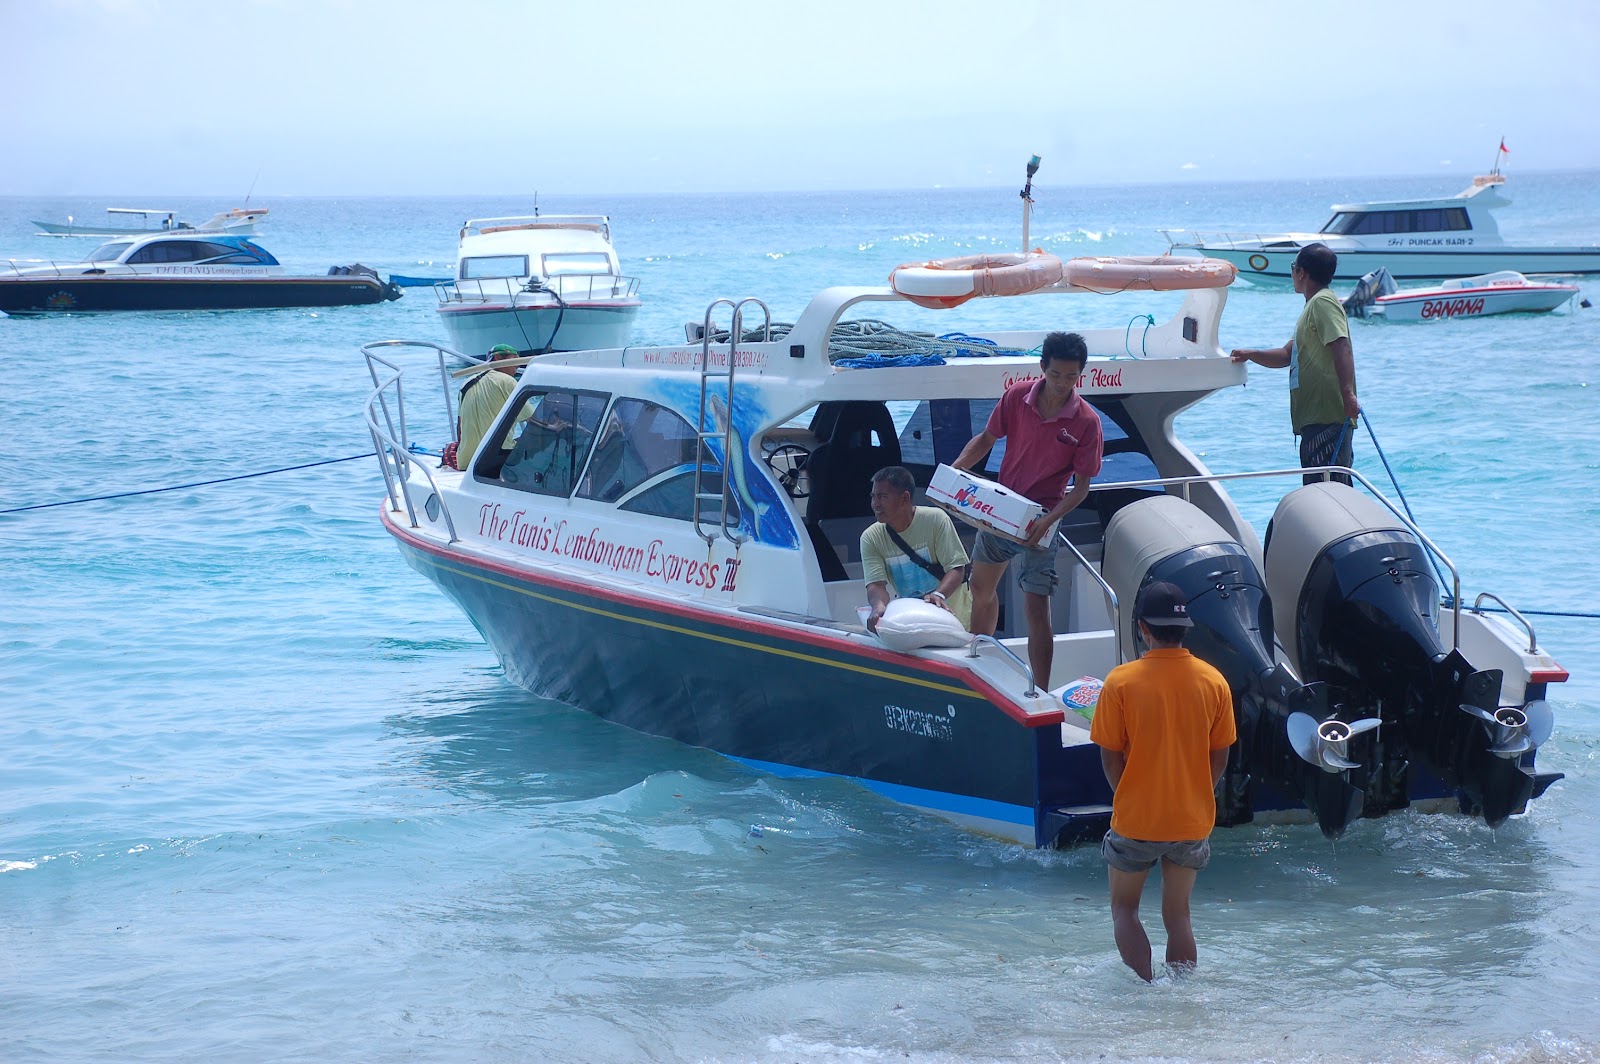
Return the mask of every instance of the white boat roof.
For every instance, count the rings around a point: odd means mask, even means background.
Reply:
[[[1464,201],[1472,201],[1468,205],[1475,207],[1487,207],[1491,209],[1509,205],[1511,201],[1500,191],[1505,179],[1499,175],[1483,175],[1475,178],[1472,185],[1460,192],[1451,196],[1434,198],[1341,204],[1334,204],[1331,208],[1334,212],[1353,213],[1366,213],[1391,210],[1438,209],[1463,206]]]
[[[603,215],[532,215],[470,219],[463,224],[459,238],[511,231],[557,231],[561,230],[588,231],[599,234],[606,242],[610,242],[609,218]]]
[[[146,215],[157,214],[164,215],[177,213],[172,209],[134,208],[123,208],[111,207],[106,209],[108,213],[120,213]]]

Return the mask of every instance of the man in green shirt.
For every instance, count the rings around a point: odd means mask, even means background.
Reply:
[[[460,391],[458,417],[458,440],[453,453],[446,456],[456,468],[465,471],[480,443],[516,388],[516,367],[503,366],[482,372],[469,378]],[[489,362],[500,362],[518,357],[517,349],[507,344],[497,344],[488,352]],[[509,440],[501,445],[508,451],[511,445]]]
[[[861,533],[860,549],[870,613],[865,626],[874,633],[892,597],[918,597],[952,612],[966,628],[971,626],[971,593],[965,580],[968,558],[949,515],[935,507],[917,507],[912,500],[916,484],[910,472],[899,465],[880,469],[872,478],[870,501],[877,522]]]
[[[1290,413],[1294,433],[1300,437],[1300,460],[1303,467],[1353,464],[1353,431],[1360,412],[1347,319],[1343,304],[1330,288],[1337,264],[1337,254],[1324,244],[1315,243],[1302,247],[1290,271],[1296,292],[1304,296],[1305,304],[1297,322],[1294,339],[1279,349],[1235,349],[1230,353],[1234,362],[1249,361],[1270,368],[1290,369]],[[1350,477],[1336,473],[1332,478],[1349,485]],[[1321,475],[1306,475],[1305,484],[1324,479]]]

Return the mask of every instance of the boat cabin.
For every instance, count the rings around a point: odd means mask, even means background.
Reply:
[[[443,298],[469,301],[508,297],[520,291],[546,290],[568,299],[609,298],[634,295],[638,281],[621,276],[620,263],[611,241],[609,219],[598,215],[500,217],[468,220],[460,230],[456,276]]]

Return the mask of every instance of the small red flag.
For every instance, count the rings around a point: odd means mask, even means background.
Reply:
[[[1509,154],[1509,149],[1505,145],[1502,137],[1499,148],[1500,152]]]

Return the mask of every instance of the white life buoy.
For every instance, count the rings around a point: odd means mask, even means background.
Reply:
[[[889,286],[909,301],[933,309],[953,308],[976,296],[1009,296],[1034,291],[1061,281],[1064,266],[1058,257],[1036,250],[1030,253],[980,255],[901,265],[890,273]]]

